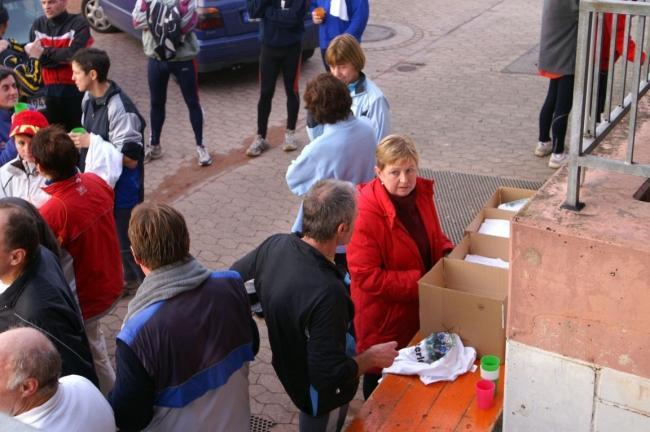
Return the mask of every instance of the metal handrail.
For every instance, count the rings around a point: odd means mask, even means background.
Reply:
[[[634,162],[634,150],[637,119],[638,101],[650,88],[649,57],[642,66],[642,53],[649,44],[650,34],[646,25],[646,20],[650,15],[650,3],[629,1],[580,0],[575,75],[571,121],[571,144],[569,153],[567,195],[566,200],[562,207],[573,210],[580,210],[584,205],[579,199],[582,170],[587,167],[606,170],[626,174],[650,177],[650,164],[640,164]],[[629,113],[627,148],[624,161],[601,157],[592,154],[614,128]],[[598,112],[598,89],[602,48],[609,46],[609,56],[603,114]],[[623,51],[618,68],[615,62],[615,48],[619,15],[625,15],[625,25],[623,43]],[[633,32],[636,45],[631,82],[628,86],[628,39]],[[610,40],[603,42],[600,29],[604,28],[605,14],[612,14],[612,30]],[[614,100],[614,84],[616,80],[622,86],[619,102]]]

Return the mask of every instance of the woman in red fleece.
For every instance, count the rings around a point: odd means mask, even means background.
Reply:
[[[412,140],[406,136],[389,135],[379,143],[376,153],[377,164],[375,168],[376,178],[370,182],[359,186],[358,216],[355,229],[347,250],[347,257],[351,280],[351,293],[355,308],[354,322],[358,353],[377,343],[397,340],[399,349],[405,347],[419,328],[418,280],[454,245],[442,231],[433,199],[433,181],[418,177],[418,153]],[[368,398],[377,385],[381,370],[364,375],[363,383],[364,397]]]

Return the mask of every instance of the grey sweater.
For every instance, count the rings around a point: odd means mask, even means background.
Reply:
[[[540,45],[539,70],[561,75],[573,75],[575,70],[576,49],[579,11],[579,0],[544,0],[542,16]]]

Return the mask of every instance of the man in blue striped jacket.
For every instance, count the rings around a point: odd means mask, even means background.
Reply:
[[[259,335],[251,315],[246,292],[241,278],[234,272],[211,272],[189,254],[189,234],[183,216],[173,208],[164,204],[144,203],[134,209],[129,226],[129,234],[135,259],[146,276],[128,308],[122,329],[118,335],[116,352],[117,378],[109,399],[115,413],[116,423],[121,430],[193,431],[248,431],[250,414],[248,386],[248,366],[259,346]]]

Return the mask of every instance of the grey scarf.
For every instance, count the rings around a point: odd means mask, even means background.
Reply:
[[[141,311],[153,303],[171,298],[183,292],[191,290],[201,285],[204,281],[210,277],[211,271],[206,268],[191,256],[185,260],[158,268],[150,272],[145,278],[142,284],[138,289],[133,299],[129,302],[127,312],[123,322],[124,324],[137,313]]]

